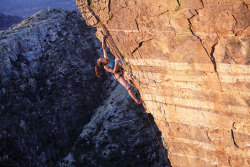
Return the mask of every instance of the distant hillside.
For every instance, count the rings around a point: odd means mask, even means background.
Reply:
[[[67,153],[79,135],[82,130],[82,126],[89,121],[94,109],[99,106],[107,95],[107,89],[104,85],[104,78],[97,80],[93,68],[99,55],[101,55],[101,45],[95,35],[96,30],[93,28],[88,28],[80,14],[74,11],[58,10],[43,10],[14,26],[6,30],[0,31],[0,123],[0,167],[21,166],[38,167],[51,166]],[[23,124],[25,129],[20,129],[20,122]],[[110,81],[105,83],[110,86]]]
[[[0,30],[4,30],[10,27],[11,25],[16,24],[22,21],[23,19],[23,18],[18,16],[14,16],[6,15],[2,13],[0,13]]]
[[[76,1],[74,0],[1,0],[0,3],[0,12],[3,13],[10,15],[15,15],[20,16],[24,18],[26,18],[41,10],[49,8],[64,9],[68,9],[73,10],[71,9],[76,9]]]

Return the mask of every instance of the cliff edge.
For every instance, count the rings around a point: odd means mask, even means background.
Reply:
[[[250,84],[249,51],[250,15],[248,7],[250,3],[248,0],[176,0],[133,0],[129,1],[121,0],[76,0],[77,5],[88,25],[96,27],[109,34],[108,42],[112,52],[115,56],[122,58],[124,68],[131,71],[136,78],[135,83],[140,92],[147,111],[153,115],[164,140],[164,145],[169,151],[169,156],[172,166],[181,167],[186,166],[190,167],[235,166],[250,166],[249,146],[250,136],[249,110],[250,103],[249,92]]]

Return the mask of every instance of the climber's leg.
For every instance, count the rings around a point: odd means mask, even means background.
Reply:
[[[128,90],[128,92],[130,95],[134,100],[137,104],[141,104],[141,101],[137,99],[134,93],[131,88],[131,86]]]
[[[105,59],[109,59],[106,49],[106,38],[107,37],[103,36],[102,41],[102,46],[104,57]]]
[[[114,75],[116,76],[115,77],[119,83],[121,83],[128,91],[128,92],[132,98],[133,98],[136,103],[140,104],[140,100],[137,99],[134,93],[131,88],[131,87],[128,82],[124,79],[123,75],[120,74],[122,73],[118,73]]]
[[[126,70],[123,70],[123,75],[126,81],[129,81],[130,84],[135,87],[134,83],[135,77],[131,74],[132,73]]]

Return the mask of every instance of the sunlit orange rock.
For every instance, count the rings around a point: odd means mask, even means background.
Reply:
[[[108,42],[112,52],[115,56],[122,58],[124,67],[132,72],[135,78],[134,83],[139,90],[145,105],[146,111],[152,113],[159,128],[162,132],[165,147],[169,150],[169,157],[173,167],[245,167],[250,166],[250,56],[249,48],[250,42],[250,13],[248,7],[250,0],[126,0],[77,0],[77,4],[88,25],[96,27],[109,34]]]

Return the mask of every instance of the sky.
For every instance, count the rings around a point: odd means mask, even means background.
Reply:
[[[51,9],[55,8],[68,9],[77,9],[76,2],[76,0],[0,0],[0,13],[3,13],[9,15],[13,15],[20,16],[24,18],[26,18],[43,9],[51,8]]]

